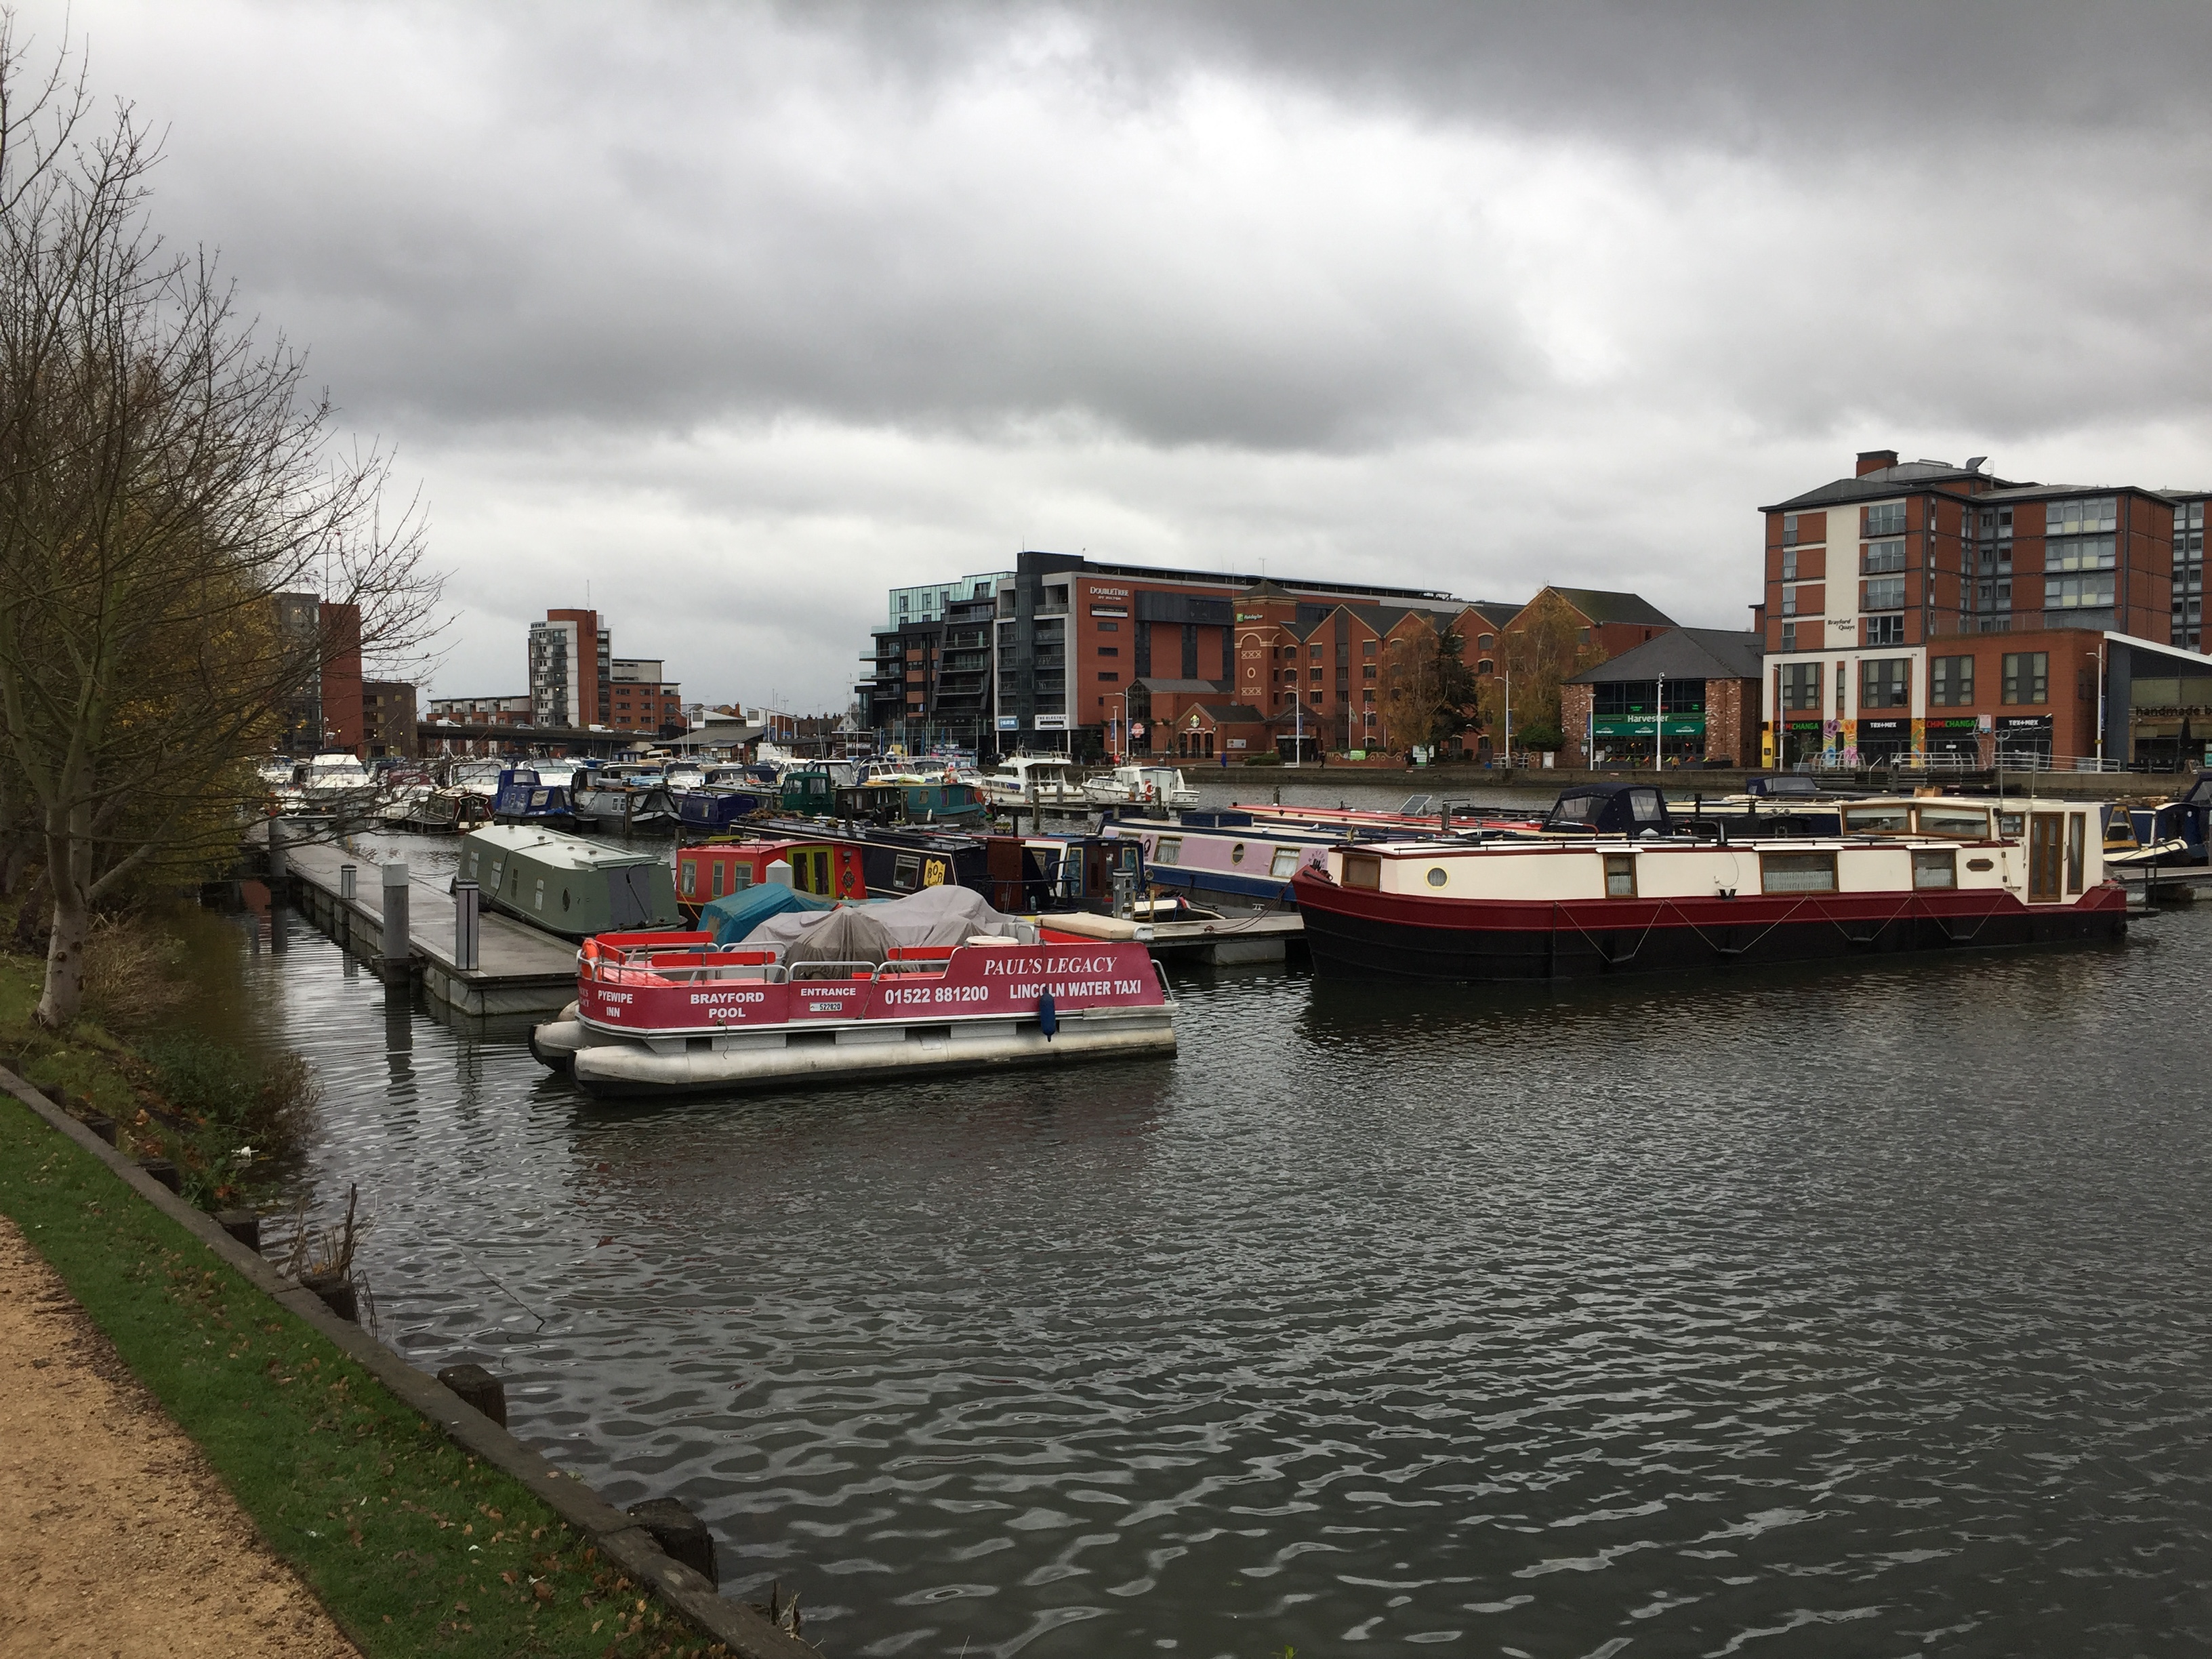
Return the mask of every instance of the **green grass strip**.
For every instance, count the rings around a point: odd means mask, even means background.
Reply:
[[[317,1332],[258,1291],[200,1240],[143,1200],[97,1159],[12,1098],[0,1095],[0,1206],[53,1267],[132,1370],[198,1446],[277,1554],[298,1571],[366,1656],[690,1656],[725,1652],[627,1581],[518,1481],[465,1452]]]

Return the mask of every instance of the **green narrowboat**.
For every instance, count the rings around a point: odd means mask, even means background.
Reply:
[[[458,879],[477,882],[483,904],[552,933],[578,939],[605,932],[679,925],[682,920],[670,870],[661,856],[524,825],[499,825],[472,831],[462,842]]]

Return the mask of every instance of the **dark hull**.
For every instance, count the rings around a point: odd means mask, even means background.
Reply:
[[[769,803],[769,798],[763,794],[741,792],[686,792],[674,796],[679,822],[685,830],[709,833],[721,833],[751,817]]]
[[[1625,974],[1764,967],[1782,963],[2121,939],[2125,932],[2124,896],[2102,889],[2069,905],[2025,906],[2009,896],[1862,894],[1563,903],[1413,901],[1300,882],[1304,937],[1316,972],[1327,977],[1462,982],[1547,981]]]

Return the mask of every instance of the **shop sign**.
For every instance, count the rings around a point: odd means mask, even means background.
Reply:
[[[1632,715],[1595,718],[1593,727],[1595,735],[1602,737],[1634,737],[1652,735],[1654,722],[1650,714]],[[1701,714],[1664,716],[1663,729],[1667,736],[1703,736],[1706,730],[1705,717]]]
[[[997,729],[1000,731],[1017,731],[1019,726],[1018,716],[999,716],[996,721]]]
[[[1038,731],[1064,731],[1067,729],[1067,718],[1065,714],[1054,715],[1040,715],[1036,719],[1035,726]]]

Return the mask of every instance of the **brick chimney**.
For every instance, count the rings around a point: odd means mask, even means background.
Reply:
[[[1881,449],[1859,452],[1856,459],[1856,476],[1863,477],[1873,471],[1893,466],[1898,464],[1898,453],[1893,449]]]

